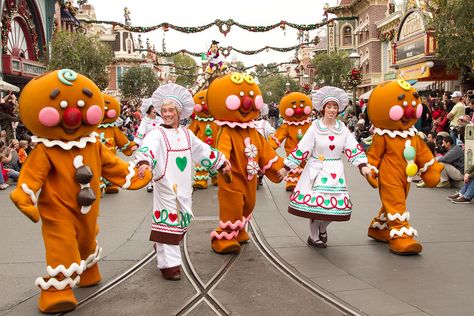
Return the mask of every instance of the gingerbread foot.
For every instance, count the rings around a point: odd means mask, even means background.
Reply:
[[[381,229],[377,228],[369,227],[368,232],[368,237],[369,237],[377,241],[386,243],[389,242],[390,238],[390,232],[387,228]]]
[[[228,240],[224,238],[225,239],[212,239],[211,244],[212,249],[216,252],[220,254],[235,253],[239,253],[241,248],[240,244],[239,243],[236,238],[233,238]]]
[[[193,188],[200,189],[207,189],[208,184],[207,181],[208,180],[196,180],[193,184]]]
[[[109,185],[111,186],[106,186],[105,191],[106,194],[114,194],[119,192],[119,188],[118,187],[114,185]]]
[[[390,251],[395,254],[400,255],[415,255],[421,252],[422,250],[422,245],[416,242],[417,241],[410,237],[405,237],[401,238],[398,238],[390,239],[389,242]]]
[[[77,305],[77,301],[71,288],[69,286],[63,290],[50,289],[46,290],[41,290],[38,303],[38,306],[41,312],[46,313],[57,313],[70,311],[74,309]]]
[[[250,239],[250,237],[244,228],[239,233],[237,237],[237,241],[241,244],[247,243]]]
[[[101,281],[101,275],[98,266],[97,262],[96,264],[95,264],[91,267],[86,269],[80,276],[79,286],[82,287],[88,287],[93,286],[97,284]]]

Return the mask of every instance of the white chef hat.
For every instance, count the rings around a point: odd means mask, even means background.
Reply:
[[[142,102],[140,109],[143,117],[145,117],[149,108],[149,107],[153,105],[152,103],[152,99],[150,98],[146,98],[148,99],[143,99]]]
[[[325,86],[316,91],[313,95],[312,99],[315,110],[322,111],[326,103],[332,101],[338,104],[339,109],[337,110],[340,112],[344,111],[349,101],[348,97],[345,91],[339,88],[330,86]]]
[[[189,117],[192,113],[195,105],[193,98],[190,92],[185,88],[179,85],[173,83],[169,83],[159,87],[152,95],[152,103],[158,113],[161,113],[161,108],[164,102],[168,102],[172,103],[177,109],[180,115],[180,119],[184,119]]]

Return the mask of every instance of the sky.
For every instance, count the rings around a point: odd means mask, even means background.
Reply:
[[[208,1],[170,0],[161,1],[141,0],[90,0],[87,2],[95,7],[97,19],[115,21],[124,23],[124,7],[129,8],[132,26],[152,26],[165,22],[180,26],[198,26],[207,24],[219,19],[223,20],[232,19],[242,24],[261,26],[277,23],[282,20],[298,24],[311,24],[321,22],[323,17],[323,9],[325,2],[334,7],[340,0],[293,0],[289,1],[265,0]],[[186,34],[171,30],[164,32],[160,30],[142,34],[143,44],[148,37],[158,52],[162,50],[162,39],[165,38],[167,52],[177,51],[181,49],[196,52],[207,52],[212,40],[217,40],[222,47],[232,46],[241,50],[256,50],[265,46],[286,47],[297,45],[297,30],[286,27],[286,35],[279,27],[269,32],[255,33],[246,31],[234,25],[226,36],[219,32],[218,27],[214,26],[202,32]],[[236,59],[247,65],[287,62],[294,56],[294,51],[284,53],[271,51],[249,56],[234,52],[225,59],[229,62]],[[311,40],[322,31],[310,31]]]

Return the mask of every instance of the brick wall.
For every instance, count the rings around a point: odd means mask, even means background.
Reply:
[[[377,29],[375,23],[385,17],[385,13],[387,9],[386,5],[371,5],[359,15],[359,20],[364,21],[367,14],[369,15],[369,29],[368,36],[364,36],[363,40],[361,43],[362,45],[359,49],[359,51],[364,52],[369,48],[369,73],[381,73],[381,44],[376,37],[378,36]],[[363,67],[363,72],[366,73],[366,69],[367,68]]]

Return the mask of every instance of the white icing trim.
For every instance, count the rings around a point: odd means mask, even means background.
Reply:
[[[312,121],[310,117],[309,116],[306,120],[302,121],[288,121],[284,119],[283,122],[284,125],[285,123],[289,125],[305,125],[307,123],[311,123]]]
[[[103,249],[100,247],[99,247],[97,243],[94,253],[88,256],[88,257],[85,261],[86,267],[87,269],[91,267],[99,261],[101,257]]]
[[[37,199],[35,193],[28,187],[26,183],[22,183],[21,186],[22,190],[28,195],[29,195],[32,202],[32,203],[36,205],[37,201]]]
[[[134,162],[131,161],[130,160],[128,169],[129,173],[126,177],[125,179],[125,183],[122,187],[123,189],[127,189],[129,188],[131,184],[131,180],[135,175],[135,171],[134,169],[136,165]]]
[[[81,214],[85,215],[90,211],[91,207],[91,205],[89,206],[81,206]]]
[[[80,264],[76,263],[75,262],[71,264],[69,268],[66,269],[64,265],[59,265],[55,268],[50,267],[52,266],[47,266],[47,272],[50,277],[54,277],[61,273],[66,277],[69,277],[76,273],[80,276],[86,268],[85,260],[81,260]]]
[[[373,171],[378,174],[379,173],[378,169],[374,166],[367,163],[367,168],[368,166],[371,170],[375,170]]]
[[[255,120],[253,120],[249,122],[236,122],[224,121],[216,120],[215,118],[214,122],[219,126],[227,125],[228,126],[231,128],[235,128],[237,126],[243,128],[254,128],[256,127],[254,121]]]
[[[81,167],[82,165],[83,167],[83,157],[82,155],[78,155],[74,158],[73,162],[75,169],[77,169]]]
[[[299,178],[295,177],[291,177],[287,176],[283,179],[288,182],[293,182],[291,183],[295,182],[298,182]]]
[[[381,213],[378,218],[378,219],[382,221],[386,221],[387,220],[385,214],[383,213]]]
[[[400,221],[409,221],[410,217],[410,216],[409,212],[405,212],[402,214],[396,213],[392,215],[393,214],[387,213],[387,216],[390,221],[394,221],[398,219]]]
[[[48,139],[35,136],[32,136],[31,140],[34,142],[38,143],[42,143],[47,147],[59,146],[60,147],[65,150],[69,150],[74,147],[83,148],[90,142],[91,143],[96,143],[97,139],[95,138],[99,136],[96,132],[92,132],[90,135],[82,137],[78,140],[69,141],[51,140]]]
[[[61,282],[54,278],[50,278],[46,283],[42,277],[37,278],[35,282],[35,286],[39,286],[44,290],[48,290],[52,285],[55,289],[59,290],[63,290],[69,285],[72,289],[80,281],[80,277],[78,274],[74,280],[69,277],[65,278]]]
[[[385,223],[381,224],[378,222],[373,222],[371,226],[373,228],[380,229],[378,230],[383,230],[387,229],[387,224]]]
[[[391,229],[390,233],[390,237],[392,238],[396,235],[400,237],[404,234],[408,235],[409,236],[418,236],[417,230],[412,227],[411,227],[407,229],[406,227],[403,227],[399,230],[395,229]]]
[[[399,136],[403,138],[405,138],[409,136],[415,136],[415,135],[417,132],[416,128],[412,126],[409,130],[402,130],[404,131],[394,130],[384,129],[376,128],[374,129],[374,133],[382,136],[386,133],[389,137],[394,138],[397,136]]]
[[[433,157],[433,159],[426,163],[424,165],[419,171],[420,174],[426,172],[428,168],[434,164],[435,163],[435,159]]]

